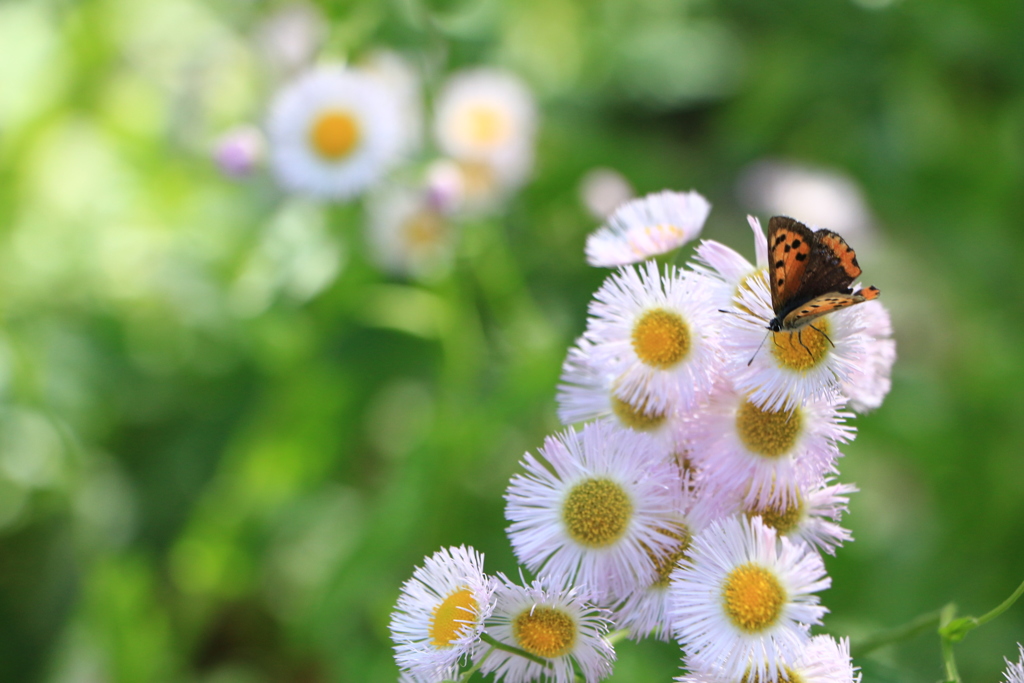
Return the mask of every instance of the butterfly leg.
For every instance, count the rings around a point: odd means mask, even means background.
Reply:
[[[835,344],[825,332],[815,327],[811,323],[810,327],[826,338],[826,340],[830,343],[833,348],[835,348]]]
[[[802,330],[799,330],[797,338],[800,344],[807,352],[812,361],[814,360],[814,356],[810,349],[804,343],[802,339]]]

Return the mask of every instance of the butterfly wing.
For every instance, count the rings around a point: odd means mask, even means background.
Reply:
[[[777,316],[781,315],[801,291],[805,278],[805,273],[811,254],[815,234],[803,224],[791,218],[783,216],[770,217],[768,230],[770,289],[773,309]]]
[[[817,318],[834,311],[877,298],[880,293],[877,287],[871,286],[860,290],[843,292],[832,291],[818,296],[795,308],[782,319],[782,327],[789,330],[793,330],[813,322]]]
[[[854,280],[860,276],[862,271],[857,261],[856,253],[839,234],[822,228],[813,233],[811,251],[804,274],[801,291],[793,298],[796,305],[827,292],[842,292],[849,289]]]

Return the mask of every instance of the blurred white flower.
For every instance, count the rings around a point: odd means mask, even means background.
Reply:
[[[263,57],[278,76],[289,76],[308,66],[314,59],[326,38],[328,31],[328,26],[319,9],[314,5],[298,2],[283,6],[266,17],[257,28],[255,41]]]
[[[278,93],[273,103],[268,124],[268,133],[272,163],[278,178],[286,189],[343,201],[355,196],[377,181],[399,160],[405,140],[400,110],[401,101],[397,94],[380,80],[356,70],[339,67],[322,67],[307,73]]]
[[[752,210],[773,215],[799,216],[801,221],[812,227],[826,227],[841,234],[848,239],[862,236],[872,228],[872,218],[860,188],[854,180],[840,172],[774,160],[763,160],[750,165],[741,173],[738,185],[739,198]]]
[[[614,169],[598,167],[590,170],[581,178],[578,189],[580,202],[583,206],[595,219],[603,221],[618,207],[634,197],[634,191],[628,180],[620,173]]]
[[[710,205],[704,197],[693,191],[684,193],[665,190],[630,201],[616,209],[604,225],[588,237],[585,249],[588,263],[593,266],[612,267],[634,263],[676,249],[699,235],[710,211]]]
[[[366,236],[371,258],[383,270],[392,274],[430,279],[442,276],[451,266],[457,233],[455,224],[429,202],[426,193],[422,190],[404,186],[390,185],[372,193],[367,204]]]

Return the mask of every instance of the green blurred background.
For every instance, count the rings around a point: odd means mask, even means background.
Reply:
[[[331,24],[325,55],[357,56],[374,47],[397,48],[420,65],[429,91],[452,69],[488,63],[511,68],[535,89],[542,113],[535,177],[500,216],[467,222],[452,273],[428,284],[383,277],[364,256],[360,205],[328,206],[284,197],[264,175],[240,183],[223,178],[209,159],[210,140],[231,124],[262,120],[274,80],[253,46],[258,26],[279,4],[233,0],[1,0],[0,5],[0,680],[86,683],[110,681],[387,681],[396,678],[387,625],[400,585],[425,556],[445,545],[470,544],[486,554],[488,571],[517,571],[504,529],[502,493],[522,454],[558,428],[553,395],[566,348],[583,329],[587,302],[607,272],[583,264],[582,242],[596,224],[577,200],[578,179],[594,165],[617,168],[641,191],[695,188],[715,205],[704,234],[753,255],[737,183],[750,163],[770,157],[842,171],[858,181],[874,217],[873,230],[855,239],[868,283],[878,285],[894,319],[899,354],[892,392],[882,408],[855,421],[860,435],[845,451],[841,479],[861,486],[846,520],[857,540],[826,561],[834,586],[823,594],[828,632],[857,638],[956,600],[963,612],[981,614],[1005,598],[1024,577],[1024,274],[1024,4],[1016,0],[521,0],[338,0],[319,7]],[[1024,603],[969,637],[956,651],[965,681],[994,681],[1024,635]],[[931,682],[941,677],[938,638],[928,634],[860,661],[867,681]],[[667,681],[678,672],[674,643],[622,643],[613,681]]]

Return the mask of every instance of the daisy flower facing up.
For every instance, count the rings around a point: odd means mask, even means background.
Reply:
[[[820,623],[826,609],[818,604],[816,593],[830,586],[821,557],[804,543],[795,544],[784,538],[778,540],[775,530],[764,525],[759,518],[730,517],[715,523],[694,537],[688,556],[673,573],[671,581],[671,614],[676,635],[694,670],[712,672],[729,681],[750,680],[776,680],[781,662],[793,662],[809,640],[808,626]]]
[[[408,275],[426,279],[443,275],[450,267],[455,247],[455,226],[448,218],[430,204],[425,192],[402,186],[389,186],[371,194],[367,206],[366,234],[371,257],[382,270],[397,275]]]
[[[652,256],[672,251],[695,238],[699,234],[710,211],[710,205],[704,197],[694,191],[684,193],[665,190],[630,201],[619,207],[609,218],[606,224],[588,237],[585,249],[588,263],[593,266],[613,267],[642,261]]]
[[[415,570],[411,579],[404,584],[390,624],[391,636],[395,644],[396,660],[400,668],[409,672],[416,679],[438,681],[455,676],[460,661],[469,654],[479,639],[484,623],[494,609],[496,580],[483,574],[483,556],[471,548],[455,547],[439,551],[425,560],[423,566]]]
[[[584,337],[593,344],[592,363],[617,377],[616,396],[633,406],[646,405],[646,410],[661,413],[673,408],[688,410],[710,391],[719,367],[718,324],[721,315],[717,313],[705,277],[668,267],[663,277],[653,261],[638,266],[627,266],[610,276],[596,293],[589,310],[590,316]]]
[[[705,486],[723,493],[740,496],[746,505],[789,505],[794,491],[820,484],[825,476],[833,471],[840,452],[836,443],[851,441],[855,429],[842,423],[850,414],[838,411],[839,399],[834,397],[809,400],[794,408],[773,410],[760,407],[748,396],[722,385],[694,420],[698,424],[690,457],[700,471]]]
[[[532,166],[534,139],[537,122],[536,104],[529,90],[515,75],[496,69],[480,68],[457,73],[450,78],[438,96],[435,119],[435,134],[442,153],[457,160],[463,168],[467,199],[518,186],[526,180]]]
[[[857,412],[864,413],[879,407],[891,388],[891,371],[896,358],[896,350],[891,321],[888,311],[880,301],[872,300],[858,306],[865,334],[868,338],[865,358],[848,379],[841,384],[841,391],[849,400],[850,407]]]
[[[1017,663],[1011,663],[1008,659],[1004,659],[1007,665],[1007,669],[1004,674],[1007,683],[1024,683],[1024,646],[1018,645],[1020,657]]]
[[[816,486],[807,490],[796,488],[788,495],[773,503],[752,502],[744,506],[742,510],[747,517],[759,516],[766,525],[775,529],[781,537],[798,538],[831,555],[835,555],[835,548],[852,539],[851,532],[837,524],[849,503],[848,494],[858,491],[855,486],[842,484]]]
[[[551,469],[528,453],[524,456],[525,475],[514,475],[506,493],[506,518],[512,522],[507,531],[517,558],[530,569],[582,585],[598,600],[623,596],[655,579],[655,563],[651,556],[669,553],[676,540],[669,531],[683,506],[683,483],[678,469],[654,444],[649,436],[624,430],[604,421],[586,424],[580,433],[569,430],[547,439],[540,453]]]
[[[547,667],[516,654],[494,649],[483,660],[481,674],[495,673],[495,681],[505,680],[509,683],[524,683],[540,679],[556,683],[569,683],[574,680],[577,666],[586,682],[597,681],[610,675],[615,655],[612,646],[604,637],[609,627],[607,611],[591,605],[577,588],[565,587],[543,576],[525,587],[514,584],[499,573],[500,584],[497,593],[497,604],[492,618],[488,620],[487,633],[498,641],[515,647],[547,661]],[[479,661],[485,651],[482,644],[474,657]]]
[[[674,449],[675,441],[674,424],[678,417],[671,411],[652,409],[646,397],[641,397],[635,405],[618,397],[615,392],[617,382],[614,374],[602,369],[594,363],[591,357],[595,345],[581,337],[570,350],[564,363],[557,397],[559,419],[566,425],[603,418],[607,418],[621,427],[651,435],[668,453]]]
[[[730,309],[734,307],[741,288],[747,288],[746,280],[766,271],[767,262],[767,239],[758,219],[748,215],[748,222],[753,232],[755,245],[756,265],[752,264],[736,251],[725,245],[713,240],[703,240],[696,248],[694,270],[709,276],[715,284],[715,304],[718,309]]]
[[[779,664],[778,683],[858,683],[861,679],[858,669],[852,665],[848,638],[837,641],[827,635],[814,636],[802,649],[792,664]],[[736,679],[722,677],[716,672],[693,671],[675,679],[679,683],[735,683]],[[748,672],[741,680],[745,683],[759,683],[763,680]]]
[[[738,291],[733,315],[723,315],[727,375],[739,390],[749,393],[753,402],[769,410],[784,409],[799,405],[808,399],[838,392],[843,382],[851,380],[865,360],[869,341],[859,307],[852,307],[831,313],[816,320],[813,327],[807,326],[797,331],[768,332],[768,324],[774,317],[766,273],[759,273],[756,277],[748,278]]]
[[[272,106],[268,124],[268,135],[273,166],[279,180],[286,189],[343,201],[357,195],[381,177],[397,162],[408,137],[403,133],[399,97],[382,80],[352,69],[337,67],[322,67],[308,73],[279,92]]]

